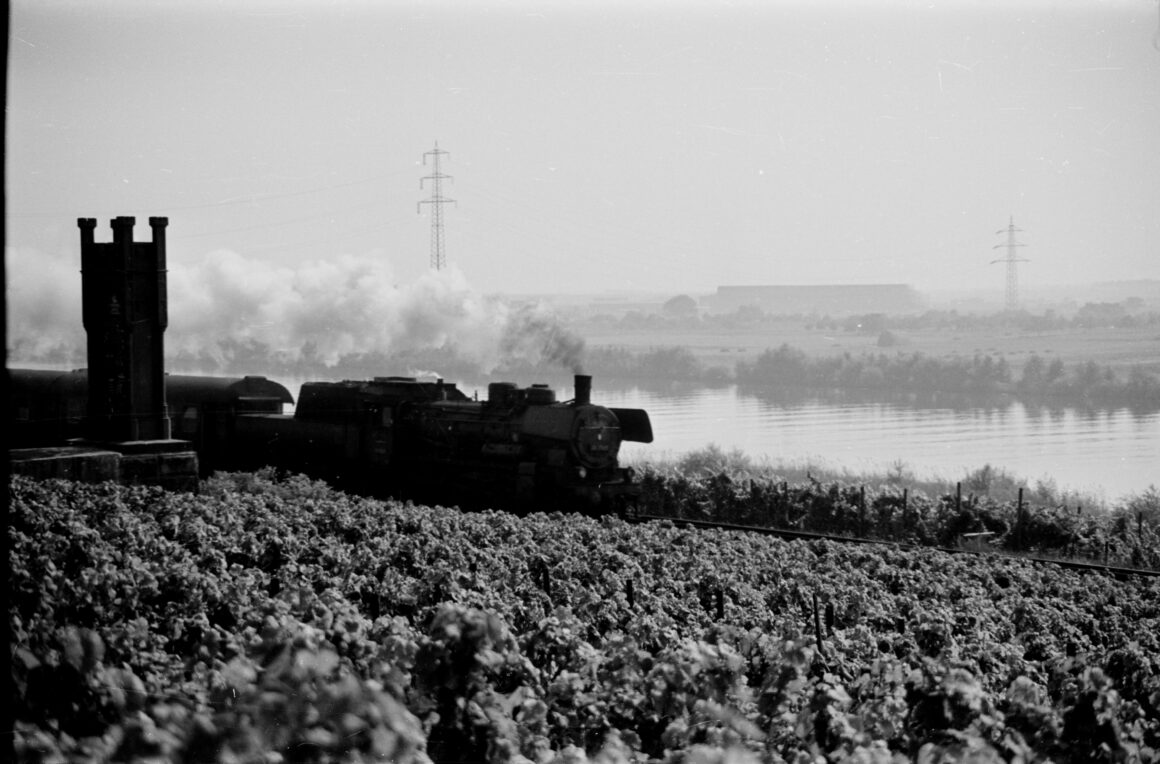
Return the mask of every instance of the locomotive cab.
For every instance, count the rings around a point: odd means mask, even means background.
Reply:
[[[223,378],[208,376],[166,375],[166,396],[171,418],[173,437],[191,442],[198,453],[200,470],[204,477],[219,469],[234,469],[240,466],[261,466],[262,459],[252,459],[247,456],[251,452],[244,439],[244,423],[247,416],[281,416],[284,405],[293,404],[293,398],[285,386],[261,376],[248,376],[240,378]]]

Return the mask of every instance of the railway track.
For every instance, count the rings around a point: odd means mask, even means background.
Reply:
[[[1103,565],[1096,563],[1046,558],[1024,555],[1007,555],[953,547],[920,545],[876,539],[869,539],[812,532],[702,520],[679,518],[645,514],[628,514],[624,518],[627,522],[640,523],[666,521],[676,525],[704,529],[715,529],[768,535],[793,540],[824,540],[850,544],[866,544],[890,546],[898,549],[909,550],[932,549],[949,553],[1018,560],[1050,565],[1066,569],[1097,572],[1120,578],[1136,576],[1151,577],[1160,577],[1160,570]]]

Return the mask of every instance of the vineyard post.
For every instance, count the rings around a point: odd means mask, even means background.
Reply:
[[[626,581],[626,592],[629,609],[634,611],[635,607],[634,586],[633,581],[631,578]]]
[[[904,488],[903,494],[902,517],[902,522],[904,526],[908,521],[908,488]]]
[[[814,625],[816,641],[819,653],[824,660],[827,657],[822,635],[821,624],[821,614],[819,611],[818,597],[816,591],[812,593],[812,600],[814,621]]]
[[[955,505],[956,513],[961,512],[962,490],[962,486],[961,481],[956,483],[956,494]]]
[[[1106,538],[1104,542],[1103,557],[1103,561],[1106,566],[1108,562],[1109,550],[1109,542]]]
[[[1143,513],[1138,511],[1137,518],[1137,523],[1138,529],[1137,533],[1139,538],[1142,540],[1143,538],[1143,528],[1142,530],[1143,522]]]
[[[865,498],[865,486],[861,485],[859,493],[859,537],[866,537],[865,516],[866,505]]]
[[[1025,522],[1023,496],[1023,488],[1019,486],[1017,500],[1016,533],[1017,545],[1020,550],[1025,549],[1024,538],[1024,528]]]
[[[719,587],[716,590],[716,617],[718,622],[723,621],[724,619],[724,607],[723,588]]]

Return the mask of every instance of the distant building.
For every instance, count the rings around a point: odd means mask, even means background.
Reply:
[[[924,301],[916,290],[905,284],[833,285],[719,286],[716,293],[702,298],[701,305],[711,313],[731,313],[743,307],[756,307],[769,314],[814,314],[834,316],[869,313],[897,314],[915,312],[925,309]]]

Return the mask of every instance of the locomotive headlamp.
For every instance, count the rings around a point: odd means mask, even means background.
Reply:
[[[577,470],[578,477],[583,480],[587,477],[587,471],[585,467],[581,466]]]

